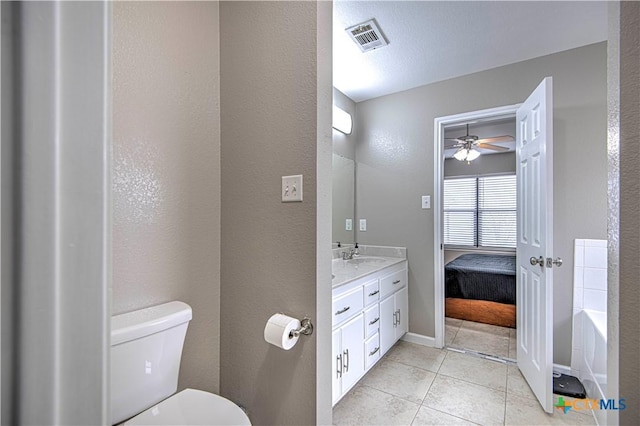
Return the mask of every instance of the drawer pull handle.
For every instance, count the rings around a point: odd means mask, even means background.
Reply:
[[[336,358],[336,378],[338,378],[342,377],[342,371],[343,367],[342,358],[342,354],[338,354]]]
[[[393,283],[391,284],[395,285],[400,283],[402,281],[400,279],[393,281]]]
[[[380,347],[376,347],[374,350],[369,353],[369,356],[373,356],[374,355],[379,351]]]
[[[369,293],[370,298],[372,296],[374,296],[379,293],[379,290],[377,290],[371,293]]]
[[[345,373],[349,371],[349,350],[347,349],[343,352],[344,356],[344,371]]]
[[[380,318],[378,316],[377,318],[369,322],[369,325],[372,325],[378,322]]]
[[[344,313],[350,309],[350,306],[348,306],[341,309],[336,312],[336,315],[339,315]]]

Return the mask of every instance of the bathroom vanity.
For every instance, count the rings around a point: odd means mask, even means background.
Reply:
[[[334,406],[358,381],[408,330],[408,298],[406,249],[389,248],[392,252],[365,248],[362,255],[350,259],[334,258],[332,268],[334,277],[332,281],[332,351],[334,367],[333,372],[332,400]],[[368,252],[377,254],[363,254]]]

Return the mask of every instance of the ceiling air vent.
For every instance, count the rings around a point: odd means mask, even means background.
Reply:
[[[349,35],[359,47],[363,53],[381,47],[386,46],[388,43],[385,38],[374,19],[370,20],[346,29],[346,31]]]

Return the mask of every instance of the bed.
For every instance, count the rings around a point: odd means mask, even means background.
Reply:
[[[447,317],[462,319],[515,328],[516,314],[516,257],[512,255],[478,254],[472,253],[462,255],[445,265],[445,312]]]

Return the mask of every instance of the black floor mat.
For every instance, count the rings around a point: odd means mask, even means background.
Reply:
[[[586,394],[585,389],[581,382],[576,377],[568,375],[562,374],[554,373],[553,380],[553,392],[556,394],[567,396],[580,399],[586,399]]]

